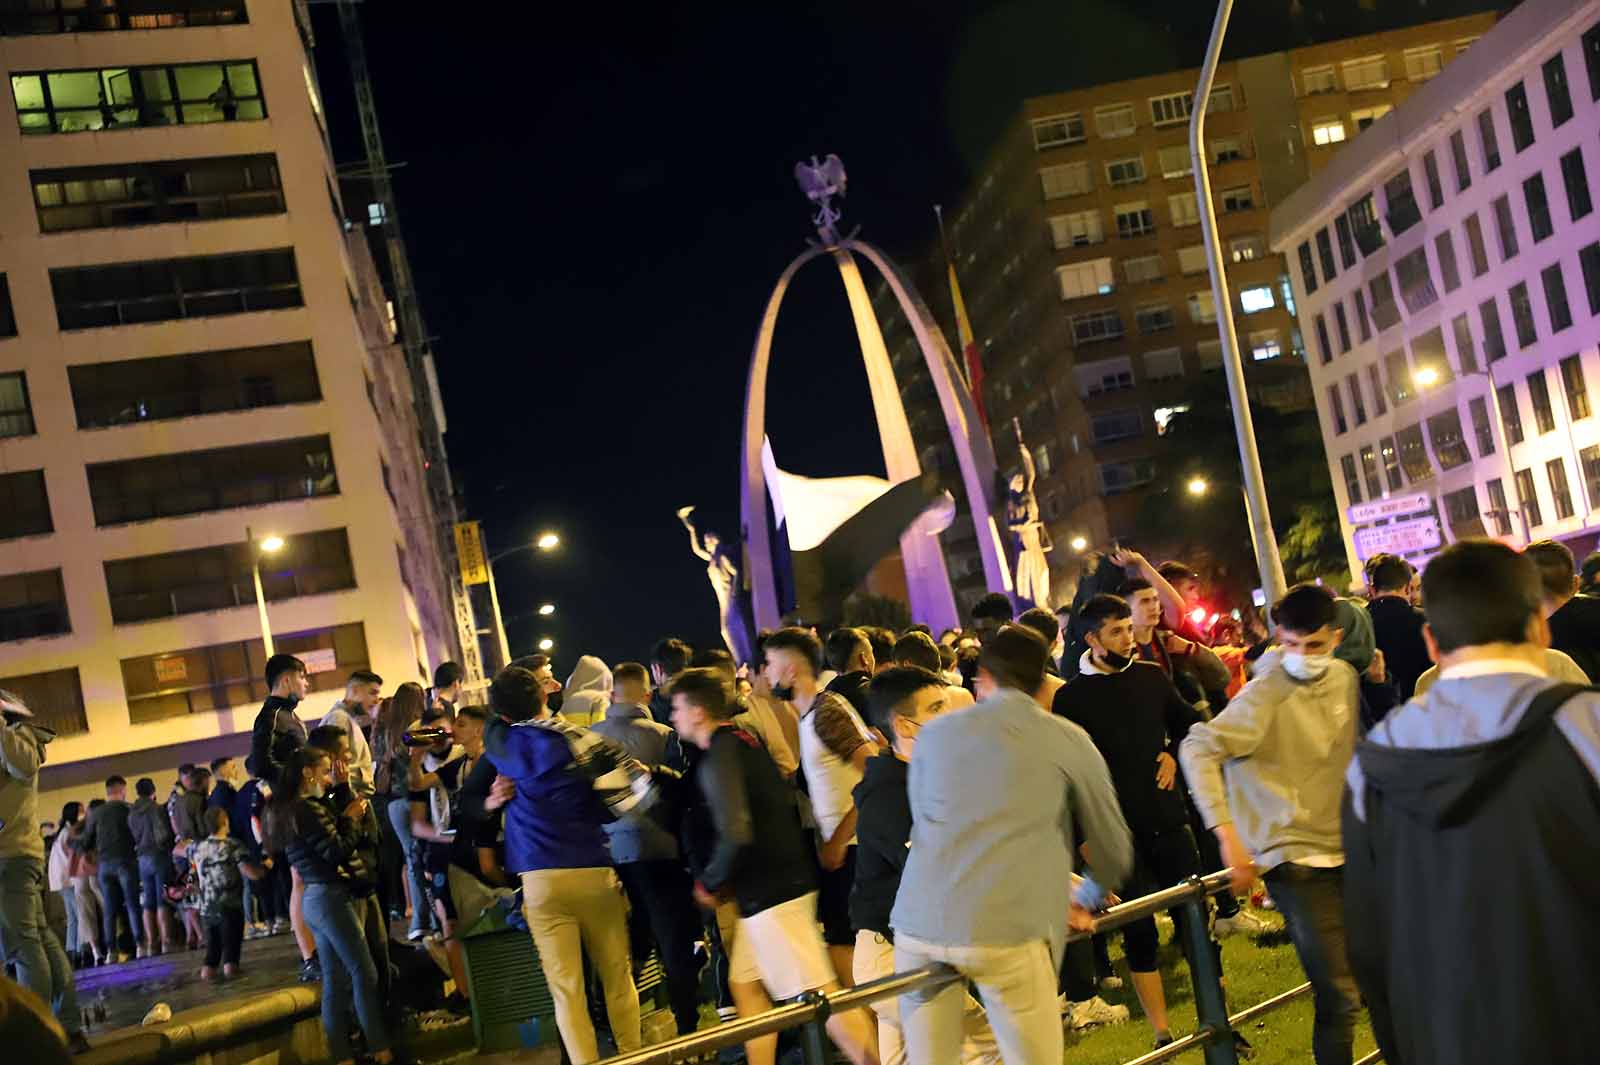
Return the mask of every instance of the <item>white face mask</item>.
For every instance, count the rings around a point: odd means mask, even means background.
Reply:
[[[1334,658],[1333,654],[1308,655],[1298,652],[1285,652],[1282,657],[1282,664],[1286,672],[1296,679],[1307,681],[1319,678],[1331,668]]]

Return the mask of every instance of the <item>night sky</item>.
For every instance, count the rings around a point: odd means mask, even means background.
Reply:
[[[837,152],[850,172],[845,222],[895,255],[920,255],[935,237],[933,203],[955,204],[963,184],[1023,97],[1199,63],[1215,10],[1200,0],[1026,0],[935,3],[530,5],[363,5],[374,86],[399,206],[437,356],[449,427],[446,441],[467,517],[481,520],[492,552],[555,528],[566,542],[559,556],[513,555],[496,568],[514,655],[552,635],[562,676],[579,653],[643,660],[656,637],[676,633],[699,645],[716,640],[715,600],[673,511],[697,503],[706,527],[737,532],[738,454],[745,373],[759,317],[775,278],[811,233],[808,205],[791,178],[797,159]],[[813,264],[786,301],[775,347],[768,428],[781,466],[802,474],[884,473],[865,382],[838,275]],[[1289,0],[1239,0],[1226,53],[1251,54],[1391,23],[1441,17],[1490,4],[1383,0],[1377,16],[1355,0],[1306,1],[1291,18]],[[318,58],[339,163],[362,158],[335,14],[317,6]],[[555,625],[528,615],[543,600],[559,606]],[[948,329],[948,296],[924,293]]]

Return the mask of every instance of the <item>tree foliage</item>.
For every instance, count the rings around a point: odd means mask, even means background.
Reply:
[[[1157,545],[1184,559],[1208,565],[1218,585],[1236,602],[1248,602],[1249,590],[1260,585],[1242,491],[1243,477],[1226,385],[1223,375],[1208,373],[1184,396],[1191,409],[1172,417],[1157,454],[1158,480],[1141,505],[1137,524],[1142,544]],[[1318,422],[1314,410],[1287,412],[1254,402],[1251,409],[1268,495],[1268,505],[1288,580],[1336,578],[1346,570],[1334,496]],[[1204,495],[1192,495],[1186,486],[1194,478],[1203,478],[1208,486]]]

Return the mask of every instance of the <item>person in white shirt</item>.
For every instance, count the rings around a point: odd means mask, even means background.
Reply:
[[[381,700],[382,678],[374,672],[357,669],[348,678],[344,697],[333,706],[319,723],[324,726],[335,726],[345,731],[350,743],[349,782],[358,797],[370,797],[374,791],[374,760],[367,734],[374,721],[376,709]]]
[[[853,971],[854,934],[849,917],[849,896],[854,880],[856,810],[852,793],[861,780],[867,760],[879,752],[859,714],[842,695],[823,690],[819,682],[823,654],[821,642],[807,630],[792,627],[778,630],[764,641],[765,673],[774,695],[793,704],[800,717],[800,762],[815,819],[819,859],[822,867],[818,909],[830,955],[840,980],[848,985]]]

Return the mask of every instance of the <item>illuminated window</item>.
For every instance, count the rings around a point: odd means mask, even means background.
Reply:
[[[1251,332],[1248,337],[1252,358],[1256,361],[1264,361],[1280,357],[1282,353],[1279,331],[1274,330]]]
[[[1436,45],[1423,47],[1406,49],[1404,53],[1404,60],[1407,79],[1413,81],[1425,81],[1435,76],[1442,70],[1443,62],[1442,49]]]
[[[1137,127],[1136,118],[1132,104],[1119,104],[1095,109],[1095,119],[1097,131],[1102,138],[1118,138],[1132,135]]]
[[[1070,113],[1033,120],[1031,124],[1035,148],[1040,150],[1048,148],[1078,143],[1085,139],[1085,129],[1081,113]]]
[[[1248,234],[1243,236],[1230,239],[1228,245],[1230,260],[1236,263],[1255,260],[1265,257],[1266,249],[1264,238],[1259,234]]]
[[[182,222],[283,213],[285,204],[276,158],[271,154],[262,154],[35,170],[29,173],[41,232],[124,227],[171,222]]]
[[[385,205],[380,202],[373,202],[368,204],[369,225],[374,226],[381,226],[387,221],[387,213]]]
[[[267,115],[254,60],[235,60],[139,67],[70,70],[14,74],[11,79],[19,126],[24,134],[68,133],[264,119]]]
[[[1062,300],[1068,300],[1088,296],[1110,294],[1114,288],[1111,258],[1101,258],[1080,263],[1061,266],[1056,269]]]
[[[1307,95],[1334,92],[1338,89],[1335,68],[1331,65],[1324,65],[1315,67],[1306,68],[1301,74],[1302,94]]]
[[[1323,146],[1343,142],[1346,138],[1346,130],[1343,120],[1338,117],[1330,117],[1314,120],[1312,127],[1312,140],[1315,145]]]
[[[1255,313],[1276,306],[1272,286],[1258,286],[1241,290],[1240,297],[1241,307],[1245,314]]]
[[[1214,323],[1217,317],[1215,304],[1212,292],[1208,290],[1191,293],[1187,299],[1187,303],[1192,321],[1198,324]]]
[[[1341,64],[1346,90],[1351,91],[1385,88],[1389,85],[1389,76],[1386,56],[1376,55],[1348,61]]]

